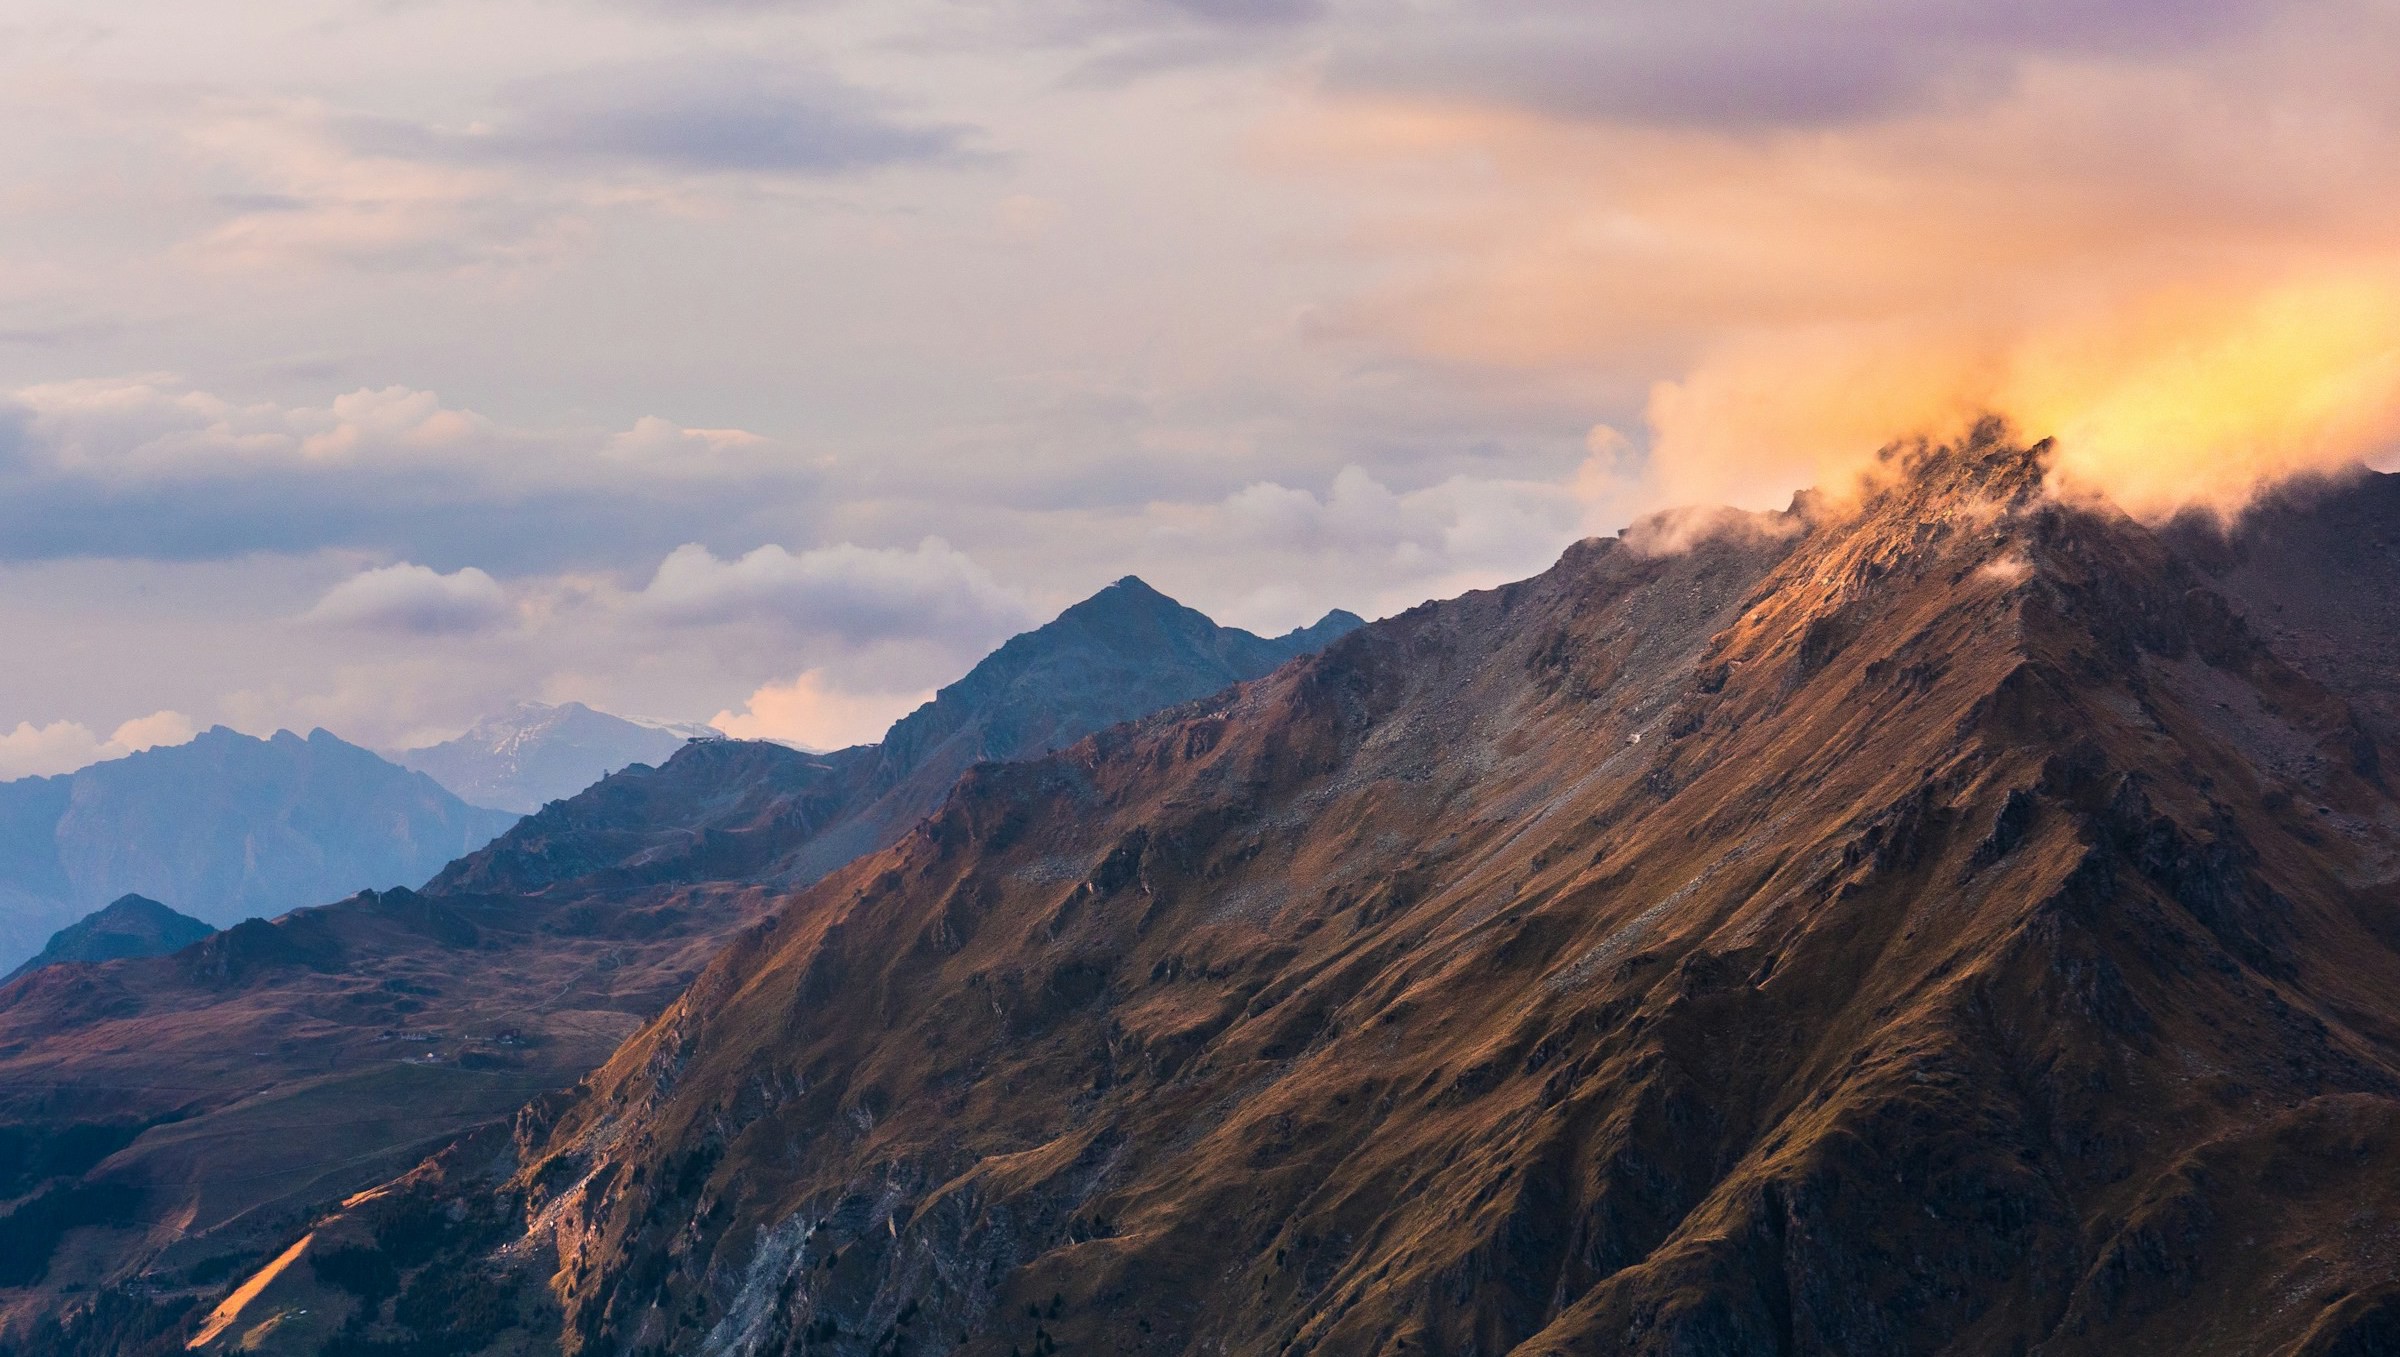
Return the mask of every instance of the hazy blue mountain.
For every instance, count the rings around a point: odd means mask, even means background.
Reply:
[[[174,900],[193,915],[218,926],[341,898],[362,888],[421,883],[451,860],[490,841],[516,820],[515,814],[470,805],[433,781],[319,729],[304,738],[284,730],[265,741],[219,726],[182,745],[153,749],[63,775],[0,783],[0,965],[12,965],[36,952],[51,933],[127,893]]]
[[[658,764],[671,756],[690,738],[715,734],[708,726],[641,722],[598,711],[576,702],[553,705],[528,701],[482,721],[453,740],[394,754],[397,763],[426,774],[469,803],[528,814],[551,801],[570,796],[610,774],[635,763]]]
[[[52,935],[47,946],[33,958],[0,979],[0,985],[41,967],[70,962],[97,962],[125,958],[169,955],[218,931],[210,925],[143,896],[129,894]]]

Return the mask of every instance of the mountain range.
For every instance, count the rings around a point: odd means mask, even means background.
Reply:
[[[13,1269],[0,1269],[0,1316],[19,1330],[99,1286],[110,1305],[152,1315],[150,1296],[205,1292],[302,1221],[479,1127],[499,1126],[528,1099],[569,1087],[676,996],[728,939],[771,914],[788,890],[894,840],[938,806],[961,771],[988,760],[1038,756],[1108,725],[1248,680],[1359,625],[1346,613],[1272,640],[1225,628],[1128,578],[1008,643],[873,744],[816,756],[777,744],[719,739],[690,742],[656,768],[638,763],[538,812],[415,890],[379,890],[229,929],[168,957],[41,969],[0,990],[0,1140],[21,1167],[0,1193],[0,1228],[15,1244]],[[127,1340],[87,1312],[69,1351],[131,1350]]]
[[[662,763],[688,740],[720,734],[706,725],[641,722],[601,712],[574,701],[555,705],[527,701],[481,721],[452,740],[393,753],[395,763],[426,774],[468,802],[523,814],[570,795],[633,763]]]
[[[285,730],[263,740],[218,726],[181,745],[152,749],[62,775],[0,782],[0,965],[14,966],[40,949],[50,933],[129,893],[151,897],[219,927],[345,896],[362,888],[417,883],[504,831],[517,816],[470,805],[433,781],[319,729],[304,737]]]
[[[2400,596],[2400,478],[2364,476],[2293,491],[2237,525],[2150,524],[2046,492],[2045,452],[1989,424],[1955,447],[1901,446],[1857,504],[1805,496],[1786,512],[1655,523],[1576,546],[1539,578],[1409,610],[1245,685],[1018,763],[977,765],[906,835],[778,901],[586,1080],[263,1245],[277,1261],[153,1330],[213,1350],[496,1353],[2022,1354],[2226,1353],[2361,1357],[2400,1345],[2400,801],[2393,795],[2389,600]],[[140,1326],[93,1310],[80,1333],[128,1340]]]

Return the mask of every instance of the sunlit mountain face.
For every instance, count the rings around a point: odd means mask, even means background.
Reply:
[[[410,0],[7,0],[0,46],[0,1357],[963,1354],[2374,1354],[2400,1345],[2393,1217],[2395,740],[2400,740],[2400,11],[2378,0],[2160,5],[1388,0]]]

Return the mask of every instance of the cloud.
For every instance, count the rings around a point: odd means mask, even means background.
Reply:
[[[421,565],[402,563],[363,572],[333,587],[306,616],[307,621],[326,625],[374,629],[418,636],[466,635],[491,629],[510,616],[511,608],[501,587],[488,573],[470,566],[446,575]]]
[[[358,135],[356,116],[316,99],[251,97],[206,100],[181,120],[185,142],[242,186],[214,196],[222,220],[183,247],[182,254],[207,269],[265,271],[331,264],[379,272],[514,269],[558,258],[579,230],[571,199],[513,179],[498,169],[372,145]]]
[[[842,690],[821,670],[805,670],[789,683],[763,685],[749,697],[742,712],[721,711],[708,723],[735,738],[773,740],[820,752],[879,740],[891,723],[934,695],[931,689],[910,693],[852,692]]]
[[[1524,577],[1549,565],[1568,541],[1622,525],[1636,502],[1613,443],[1597,437],[1576,474],[1557,481],[1455,475],[1418,489],[1395,490],[1359,465],[1342,468],[1321,493],[1272,481],[1254,482],[1210,505],[1152,505],[1155,538],[1172,543],[1213,577],[1209,592],[1231,615],[1271,626],[1312,620],[1333,600],[1369,615],[1384,615],[1432,598]]]
[[[686,544],[668,555],[633,603],[640,612],[667,625],[691,626],[766,619],[800,632],[857,644],[904,637],[936,637],[972,644],[996,640],[1028,625],[1032,617],[1024,601],[943,540],[929,537],[912,550],[861,547],[845,543],[793,553],[778,545],[761,546],[735,559],[723,559],[699,544]]]
[[[2093,5],[2057,0],[1989,6],[1878,0],[1832,7],[1789,0],[1741,0],[1709,6],[1594,5],[1567,0],[1532,0],[1497,9],[1476,4],[1372,5],[1348,10],[1352,22],[1335,38],[1329,76],[1337,88],[1506,105],[1552,117],[1646,126],[1787,129],[1836,125],[2003,97],[2026,62],[2046,58],[2152,58],[2195,48],[2247,30],[2270,8],[2261,0]]]
[[[0,559],[32,560],[79,556],[200,559],[345,547],[452,567],[470,560],[487,568],[552,569],[573,562],[628,564],[715,531],[737,532],[755,512],[789,513],[817,482],[818,469],[764,438],[735,429],[689,429],[647,417],[624,429],[510,426],[443,402],[435,393],[399,386],[354,390],[316,406],[234,401],[165,375],[45,383],[21,389],[0,404]]]
[[[152,747],[187,742],[196,732],[190,719],[177,712],[164,710],[121,723],[106,741],[79,722],[60,720],[39,726],[21,721],[13,730],[0,734],[0,780],[65,773]]]
[[[488,127],[457,136],[425,136],[419,145],[460,155],[552,164],[583,162],[626,164],[689,174],[845,175],[889,166],[960,160],[971,130],[959,124],[912,121],[893,115],[891,101],[822,70],[746,58],[688,59],[594,68],[516,84],[502,98],[507,110]]]
[[[59,721],[38,727],[28,722],[20,722],[12,731],[0,735],[0,778],[12,779],[30,776],[43,776],[72,771],[106,757],[103,744],[87,727],[75,722]]]
[[[1343,173],[1383,212],[1368,239],[1409,278],[1351,307],[1344,324],[1410,345],[1429,360],[1495,371],[1657,374],[1647,406],[1647,499],[1773,507],[1801,485],[1841,480],[1891,439],[1946,434],[1995,411],[2031,436],[2056,435],[2059,475],[2147,514],[2239,504],[2263,482],[2400,451],[2400,249],[2388,227],[2400,209],[2400,183],[2372,169],[2400,156],[2400,104],[2382,70],[2400,23],[2354,5],[2318,9],[2210,8],[2193,22],[2146,10],[2105,19],[2048,9],[1996,27],[1891,28],[1894,38],[2008,53],[2008,79],[1973,99],[1904,99],[1864,110],[1761,111],[1757,123],[1652,116],[1635,107],[1549,108],[1504,92],[1355,94],[1290,129],[1294,168]]]
[[[129,752],[136,752],[164,745],[178,745],[189,741],[198,733],[195,723],[181,712],[162,710],[120,724],[112,733],[108,743]]]

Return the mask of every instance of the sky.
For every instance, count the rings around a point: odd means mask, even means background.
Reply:
[[[1854,471],[1884,442],[1997,412],[2059,442],[2058,480],[2145,514],[2231,506],[2284,474],[2393,459],[2400,399],[2400,11],[2389,0],[1644,4],[1427,0],[126,0],[105,6],[0,0],[0,637],[0,777],[53,772],[207,727],[326,729],[387,750],[435,741],[519,700],[566,701],[824,747],[864,739],[1002,639],[1128,572],[1225,621],[1273,633],[1343,606],[1370,616],[1541,570],[1568,542],[1673,503],[1769,504]]]

